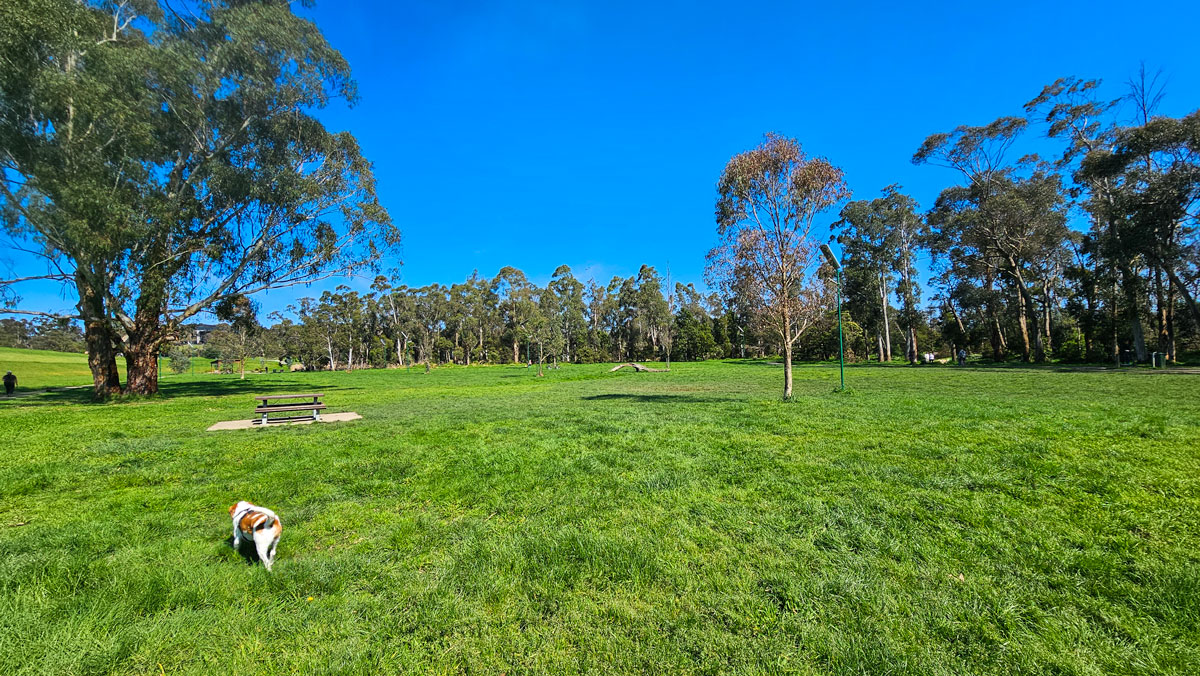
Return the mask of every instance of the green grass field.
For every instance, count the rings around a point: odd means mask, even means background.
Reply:
[[[778,402],[782,370],[767,363],[673,364],[671,373],[606,373],[606,366],[568,366],[541,379],[520,367],[263,375],[171,377],[161,397],[99,405],[78,389],[0,403],[5,443],[0,464],[0,674],[217,673],[1187,674],[1200,673],[1200,376],[1127,372],[1060,372],[1048,369],[848,368],[849,393],[835,394],[837,367],[799,367],[794,403]],[[363,421],[208,433],[215,421],[249,417],[253,394],[323,390],[331,410],[359,411]],[[274,573],[243,564],[228,546],[228,505],[242,498],[276,509],[285,525]]]
[[[17,392],[19,393],[51,388],[90,385],[92,381],[85,355],[50,351],[0,347],[0,374],[11,369],[18,378]],[[124,359],[118,359],[119,366],[124,372]]]
[[[91,386],[92,379],[85,354],[0,347],[0,374],[11,369],[18,377],[17,394],[52,388]],[[170,369],[170,360],[164,356],[160,361],[160,379],[164,382],[210,372],[212,367],[212,359],[197,357],[191,359],[191,372],[176,376]],[[118,368],[124,377],[125,364],[123,357],[117,357]],[[268,362],[272,368],[278,368],[277,362]],[[260,367],[260,361],[254,360],[253,367]]]

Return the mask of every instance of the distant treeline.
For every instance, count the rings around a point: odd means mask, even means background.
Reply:
[[[546,287],[534,286],[522,271],[507,266],[490,278],[474,273],[462,283],[419,287],[395,286],[384,277],[377,278],[370,292],[362,293],[343,287],[301,300],[284,313],[272,313],[270,327],[259,326],[251,307],[207,335],[205,345],[192,352],[231,363],[249,357],[303,364],[310,369],[351,369],[420,364],[590,363],[647,360],[695,361],[716,358],[748,358],[779,354],[778,338],[732,301],[698,291],[693,284],[671,283],[653,267],[643,265],[637,274],[628,278],[614,277],[606,284],[578,280],[567,265],[558,267]],[[805,334],[796,353],[800,359],[837,358],[837,315],[832,309]],[[863,358],[862,330],[847,314],[844,321],[851,359]],[[941,343],[925,322],[918,333],[929,345]]]
[[[83,352],[86,348],[82,331],[76,322],[69,319],[56,318],[52,319],[41,319],[36,321],[8,318],[2,318],[0,322],[0,347],[51,350],[65,352]]]

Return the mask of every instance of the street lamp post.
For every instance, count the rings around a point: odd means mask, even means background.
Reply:
[[[842,269],[839,262],[827,244],[822,244],[820,248],[822,253],[826,259],[835,270],[837,287],[837,310],[838,320],[840,384],[839,391],[845,391],[844,372],[844,351],[842,317],[842,284],[841,275]]]

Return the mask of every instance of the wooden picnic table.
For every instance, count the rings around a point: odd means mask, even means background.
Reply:
[[[271,422],[284,422],[305,419],[320,420],[320,411],[325,409],[326,405],[321,402],[324,393],[299,393],[297,394],[261,395],[253,397],[259,402],[255,409],[255,414],[261,414],[261,419],[256,423],[265,425]],[[282,418],[268,418],[269,413],[286,412],[294,412],[297,411],[311,411],[311,416],[289,416]],[[311,402],[287,403],[271,403],[282,400],[299,400],[311,398]]]

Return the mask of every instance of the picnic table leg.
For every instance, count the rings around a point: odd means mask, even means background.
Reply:
[[[263,412],[262,417],[260,423],[264,425],[268,425],[268,414],[267,412]]]

